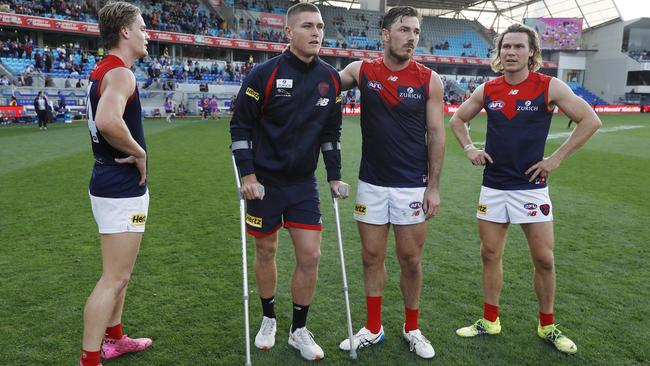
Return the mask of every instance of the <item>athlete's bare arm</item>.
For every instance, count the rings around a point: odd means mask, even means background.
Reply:
[[[116,149],[130,155],[126,158],[115,160],[119,163],[134,164],[140,172],[141,177],[139,183],[140,187],[144,185],[146,180],[146,152],[133,138],[129,131],[125,122],[122,117],[130,96],[135,92],[136,82],[134,74],[128,69],[121,67],[110,71],[104,76],[101,86],[101,95],[97,107],[95,119],[96,126],[108,143]]]
[[[484,165],[488,162],[493,163],[492,158],[484,150],[476,148],[472,142],[466,124],[470,122],[483,108],[484,84],[476,89],[469,99],[463,103],[450,119],[451,128],[455,136],[466,155],[473,165]]]
[[[341,90],[348,90],[358,85],[358,79],[361,65],[363,61],[354,61],[346,66],[343,70],[339,72],[341,80]]]
[[[547,177],[549,173],[558,167],[563,160],[574,152],[587,142],[592,135],[599,129],[602,124],[599,118],[590,106],[581,98],[574,94],[568,85],[556,78],[552,78],[549,87],[549,103],[551,107],[557,106],[572,120],[578,125],[568,138],[552,155],[533,165],[525,172],[530,175],[530,182],[539,176],[543,177]]]
[[[442,82],[437,73],[432,72],[429,84],[429,93],[426,105],[427,140],[428,158],[428,182],[423,199],[423,207],[427,220],[437,213],[441,202],[439,188],[439,180],[444,160],[446,138],[444,124],[444,107],[443,103],[444,89]]]

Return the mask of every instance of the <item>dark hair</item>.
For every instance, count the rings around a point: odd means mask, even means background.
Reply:
[[[103,44],[107,49],[111,49],[117,47],[120,39],[120,32],[123,27],[130,27],[141,13],[140,9],[134,5],[123,1],[112,1],[103,6],[98,13],[100,34],[101,34]]]
[[[533,55],[528,60],[528,69],[532,72],[536,71],[541,67],[542,63],[541,49],[539,36],[535,30],[525,25],[517,23],[514,23],[507,28],[504,32],[498,35],[495,39],[495,46],[496,48],[491,61],[491,67],[494,72],[501,72],[505,69],[501,62],[500,55],[500,51],[503,41],[504,36],[509,33],[525,33],[528,37],[529,49],[533,51]]]
[[[309,12],[318,13],[320,14],[320,11],[316,5],[309,3],[297,3],[289,8],[287,11],[286,18],[286,24],[290,23],[289,22],[289,18],[295,15],[305,12]]]
[[[410,6],[399,6],[390,9],[383,17],[381,24],[382,29],[390,30],[390,27],[396,22],[398,18],[400,19],[404,17],[415,17],[419,19],[420,15],[418,11],[414,8]]]

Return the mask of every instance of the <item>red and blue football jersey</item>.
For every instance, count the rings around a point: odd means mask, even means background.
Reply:
[[[405,69],[393,72],[384,65],[382,58],[373,60],[362,62],[358,80],[361,93],[361,125],[363,140],[359,179],[370,184],[388,187],[426,187],[428,174],[428,159],[426,135],[426,103],[429,93],[429,86],[432,70],[412,60]]]
[[[484,86],[484,107],[487,112],[487,130],[485,150],[493,159],[493,163],[488,163],[485,168],[483,178],[483,185],[490,188],[505,190],[516,190],[546,188],[546,179],[541,177],[530,183],[529,178],[525,173],[528,168],[543,159],[545,144],[550,127],[553,110],[549,110],[548,95],[549,84],[552,77],[539,73],[531,72],[526,80],[516,85],[509,85],[502,76],[488,82]]]

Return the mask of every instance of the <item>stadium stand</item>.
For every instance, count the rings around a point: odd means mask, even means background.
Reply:
[[[579,84],[575,82],[566,82],[571,88],[574,92],[574,93],[582,98],[586,101],[591,105],[607,105],[608,103],[591,92]]]
[[[459,19],[424,17],[422,23],[422,32],[428,36],[423,38],[424,42],[421,46],[427,46],[430,54],[445,56],[489,57],[490,49],[490,42],[475,29],[482,29],[482,26],[476,22]]]
[[[287,42],[281,24],[291,1],[272,0],[230,0],[210,2],[191,0],[182,2],[170,1],[136,0],[136,4],[141,7],[148,28],[191,35],[196,34],[281,43]],[[73,89],[84,84],[95,64],[101,57],[95,50],[88,50],[76,44],[55,45],[49,40],[42,41],[37,48],[26,32],[15,39],[0,40],[0,74],[7,74],[6,81],[0,80],[0,85],[7,84],[41,87],[50,86]],[[236,61],[231,53],[229,58],[219,59],[199,54],[185,55],[177,49],[171,58],[165,44],[161,42],[159,47],[153,48],[151,56],[138,62],[133,68],[142,91],[169,91],[186,88],[213,90],[213,86],[238,86],[255,63],[248,61]],[[489,57],[492,34],[476,21],[428,16],[422,19],[422,33],[416,54],[444,57]],[[320,6],[326,26],[324,45],[336,48],[370,50],[381,50],[380,33],[381,13],[376,11],[352,9],[330,6]],[[0,4],[0,11],[96,23],[96,2],[90,0],[52,1],[12,0]],[[460,103],[467,91],[471,92],[484,81],[486,75],[493,75],[490,70],[477,71],[476,67],[462,70],[454,66],[441,65],[440,75],[447,74],[445,96],[449,103]],[[590,103],[607,104],[604,100],[577,83],[570,83],[574,91]],[[225,21],[215,7],[210,7],[211,2],[230,9],[233,18],[232,22]],[[629,56],[641,62],[650,61],[648,51],[628,51]],[[335,60],[340,68],[350,60]],[[272,53],[259,58],[264,61]],[[239,54],[238,60],[249,56]]]

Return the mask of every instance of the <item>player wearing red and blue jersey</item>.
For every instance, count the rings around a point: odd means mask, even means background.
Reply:
[[[455,331],[459,336],[468,337],[484,334],[498,334],[501,330],[498,304],[503,281],[502,260],[509,223],[520,224],[528,242],[534,267],[534,285],[539,308],[538,336],[552,343],[561,352],[572,354],[577,352],[577,346],[557,328],[554,317],[555,273],[553,250],[554,244],[552,206],[546,184],[550,173],[558,167],[561,161],[585,144],[601,125],[599,118],[585,101],[575,95],[567,85],[560,80],[536,72],[541,65],[541,52],[538,34],[533,29],[514,23],[496,38],[496,53],[492,62],[492,69],[504,75],[479,86],[472,95],[459,109],[450,120],[452,129],[471,164],[485,166],[477,213],[483,265],[484,316],[473,324]],[[577,126],[567,140],[546,159],[543,155],[553,112],[556,106],[562,109],[567,116],[576,122]],[[472,143],[466,124],[482,110],[487,111],[487,129],[485,149],[479,149]]]
[[[231,124],[232,150],[243,181],[241,192],[247,200],[247,232],[254,236],[256,245],[255,272],[263,310],[262,324],[255,338],[255,346],[261,349],[269,349],[275,345],[276,319],[274,307],[277,278],[275,259],[278,243],[278,229],[283,226],[288,228],[295,248],[296,266],[292,279],[293,318],[288,341],[306,360],[319,360],[325,354],[306,327],[307,314],[314,292],[317,279],[322,226],[317,183],[314,175],[321,149],[325,163],[330,190],[338,197],[341,176],[340,149],[340,134],[342,119],[340,94],[340,79],[336,70],[318,58],[324,24],[317,6],[307,3],[298,3],[288,10],[286,32],[290,40],[290,50],[255,67],[245,80],[238,94]]]
[[[102,358],[109,359],[131,352],[140,351],[152,345],[152,340],[147,338],[131,339],[122,332],[122,314],[127,286],[139,249],[148,213],[149,196],[146,183],[147,175],[147,155],[141,116],[141,109],[135,77],[130,68],[135,60],[147,55],[147,32],[139,8],[126,2],[110,2],[98,12],[100,33],[109,54],[98,64],[90,77],[87,106],[88,123],[93,153],[95,160],[89,187],[89,193],[93,212],[101,238],[103,265],[102,275],[88,299],[84,309],[84,330],[80,366],[100,366],[100,349]]]
[[[352,339],[356,347],[364,347],[383,342],[384,332],[381,320],[382,294],[386,281],[385,259],[390,225],[394,228],[397,255],[401,271],[400,282],[405,310],[404,339],[409,342],[411,351],[424,358],[432,358],[435,354],[433,347],[419,329],[419,302],[423,276],[421,265],[427,227],[426,221],[437,212],[440,204],[439,179],[444,158],[445,136],[443,117],[443,86],[438,74],[411,59],[420,35],[419,15],[413,7],[394,7],[384,17],[381,31],[385,50],[382,59],[353,62],[340,73],[344,90],[357,85],[361,91],[361,107],[362,153],[354,218],[357,222],[361,239],[366,297],[366,323]],[[350,342],[348,338],[338,345],[342,350],[349,350]]]

